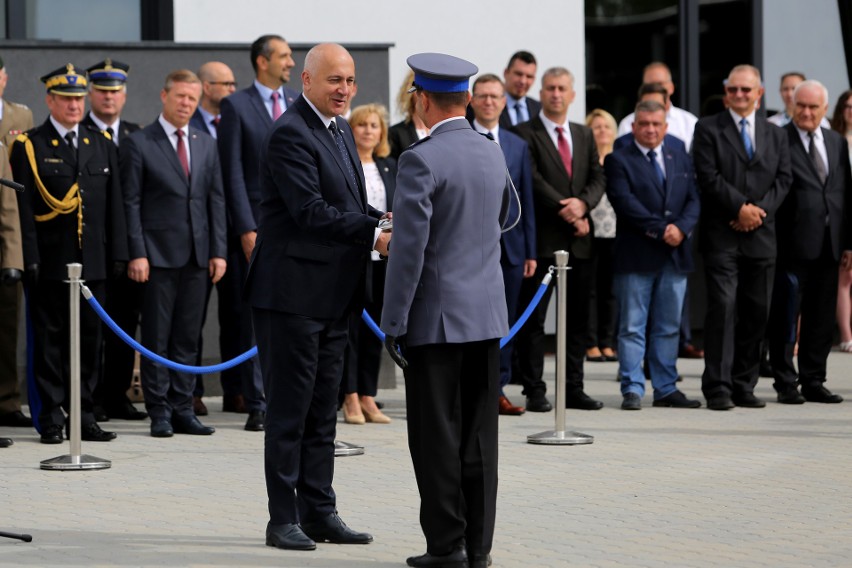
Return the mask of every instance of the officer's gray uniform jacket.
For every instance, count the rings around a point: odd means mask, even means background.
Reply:
[[[501,338],[508,333],[508,320],[500,258],[500,230],[509,202],[505,161],[499,146],[473,130],[464,117],[437,125],[429,137],[410,147],[400,155],[395,197],[393,203],[393,233],[387,273],[381,329],[390,336],[405,336],[408,346],[442,343],[462,343]]]

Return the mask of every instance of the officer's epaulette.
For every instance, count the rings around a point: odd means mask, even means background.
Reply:
[[[16,137],[16,141],[23,143],[24,143],[29,139],[28,135],[30,131],[29,131],[18,134]]]
[[[413,143],[404,150],[407,150],[413,148],[418,145],[425,142],[431,138],[432,137],[427,135],[427,136]]]

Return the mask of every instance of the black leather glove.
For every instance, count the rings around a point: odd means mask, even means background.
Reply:
[[[118,279],[122,277],[122,276],[127,277],[127,263],[122,261],[116,261],[113,263],[113,267],[112,274],[114,279]]]
[[[31,264],[27,266],[26,265],[23,280],[25,285],[30,286],[34,286],[38,283],[39,277],[39,264]]]
[[[384,342],[384,345],[394,362],[402,369],[407,368],[408,362],[401,353],[395,337],[386,334]]]
[[[22,271],[14,268],[4,268],[0,270],[0,284],[10,286],[15,284],[21,280],[23,275]]]

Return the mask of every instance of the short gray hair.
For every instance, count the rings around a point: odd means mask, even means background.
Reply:
[[[823,97],[823,102],[827,105],[829,101],[829,94],[827,89],[820,81],[814,80],[804,80],[797,85],[794,90],[793,95],[793,100],[796,101],[799,91],[803,88],[817,88],[821,90]]]

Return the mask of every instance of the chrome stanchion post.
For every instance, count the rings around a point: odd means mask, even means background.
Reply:
[[[40,465],[41,469],[60,470],[103,469],[111,467],[111,461],[87,455],[82,455],[81,440],[81,395],[80,374],[81,370],[80,359],[80,296],[82,265],[78,263],[67,264],[69,289],[69,341],[70,351],[69,355],[70,385],[69,389],[70,399],[70,407],[68,419],[69,427],[70,454],[57,457],[42,461]]]
[[[593,443],[594,438],[589,435],[576,432],[566,432],[565,427],[566,352],[565,339],[567,327],[567,315],[566,311],[567,291],[568,251],[561,250],[554,252],[555,260],[557,307],[556,362],[556,378],[555,382],[556,396],[555,427],[553,431],[547,431],[528,436],[528,443],[537,444],[567,445],[588,444]]]

